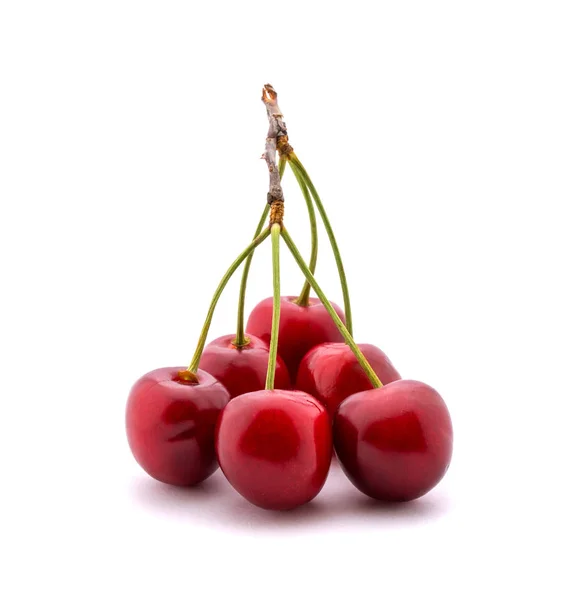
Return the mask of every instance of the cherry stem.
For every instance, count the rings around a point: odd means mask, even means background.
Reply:
[[[231,265],[221,280],[215,292],[206,317],[194,355],[190,364],[187,370],[196,375],[198,367],[216,306],[221,295],[228,282],[234,273],[241,264],[253,251],[258,246],[270,235],[270,229],[268,228],[253,240],[249,245],[237,258]]]
[[[238,306],[238,311],[236,336],[232,343],[235,347],[240,348],[247,346],[249,341],[245,334],[244,318],[246,293],[248,278],[252,261],[255,251],[253,250],[247,257],[245,261],[240,287]],[[266,204],[253,238],[254,240],[261,232],[266,222],[270,209],[270,205]],[[278,167],[279,169],[280,178],[283,177],[286,167],[286,158],[280,158]]]
[[[282,179],[286,168],[287,162],[286,158],[281,156],[280,156],[278,165],[280,180]]]
[[[280,263],[279,250],[281,225],[277,223],[271,226],[272,256],[273,286],[273,308],[271,334],[265,389],[270,390],[274,389],[275,374],[277,361],[279,332],[280,312]]]
[[[237,331],[236,336],[232,343],[239,348],[249,345],[249,339],[245,336],[244,323],[244,314],[246,294],[247,284],[250,268],[254,253],[254,249],[247,257],[245,261],[241,280],[238,304]],[[266,222],[270,207],[269,203],[265,208],[255,232],[253,239],[257,238],[260,234]]]
[[[289,153],[289,163],[292,169],[298,169],[299,173],[310,191],[322,220],[330,242],[338,270],[343,297],[347,329],[351,336],[353,331],[351,308],[347,280],[341,256],[332,227],[329,220],[321,200],[306,170],[294,152]]]
[[[355,342],[350,332],[339,317],[307,266],[304,261],[300,253],[286,229],[282,225],[281,235],[302,272],[325,307],[345,341],[352,351],[361,366],[375,388],[384,386]]]
[[[311,237],[311,254],[308,266],[312,274],[315,273],[318,255],[318,236],[316,216],[312,200],[308,188],[300,171],[296,166],[292,166],[293,173],[297,181],[304,196],[307,206],[309,218]],[[299,296],[294,302],[300,306],[308,307],[311,287],[309,281],[305,280],[302,290]]]

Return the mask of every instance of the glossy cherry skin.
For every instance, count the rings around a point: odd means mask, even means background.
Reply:
[[[239,349],[232,343],[236,335],[226,335],[216,339],[208,344],[204,350],[200,362],[200,368],[211,374],[225,386],[232,398],[245,393],[265,389],[269,352],[269,345],[257,337],[247,334],[249,344]],[[290,389],[291,385],[288,369],[282,359],[278,356],[275,375],[275,388]]]
[[[357,393],[344,401],[335,414],[333,429],[335,449],[340,462],[347,476],[360,491],[376,499],[388,501],[406,501],[415,499],[430,491],[442,478],[450,465],[453,443],[452,424],[448,410],[441,396],[431,387],[423,383],[410,380],[399,380],[379,388]]]
[[[195,485],[210,476],[218,467],[214,449],[214,436],[216,424],[221,411],[230,400],[229,393],[221,383],[203,370],[197,371],[198,383],[183,382],[177,374],[186,367],[166,367],[149,372],[136,382],[130,392],[126,408],[126,426],[127,438],[132,452],[139,465],[150,475],[161,482],[181,486]]]
[[[221,469],[233,487],[250,502],[264,509],[281,510],[292,509],[310,501],[320,492],[327,478],[332,454],[332,436],[329,416],[323,406],[309,395],[299,391],[273,390],[264,390],[235,397],[223,411],[217,425],[216,450]]]
[[[279,334],[278,351],[288,368],[292,382],[296,381],[296,376],[299,364],[306,352],[318,344],[326,342],[342,342],[343,338],[324,306],[318,298],[309,298],[309,306],[303,307],[295,304],[296,296],[283,296],[281,300],[281,308]],[[246,331],[269,343],[271,334],[273,299],[267,298],[255,306],[248,319]],[[345,324],[344,314],[341,308],[333,304],[335,310]]]
[[[332,417],[340,404],[348,397],[358,392],[373,389],[372,384],[351,350],[346,343],[324,343],[316,346],[307,352],[300,364],[297,375],[296,388],[306,392],[318,400],[325,406]],[[401,377],[386,355],[378,348],[370,344],[358,344],[359,348],[384,385],[397,380]]]

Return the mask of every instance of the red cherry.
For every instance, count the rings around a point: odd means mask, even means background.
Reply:
[[[306,352],[318,344],[325,342],[342,342],[343,338],[330,316],[318,298],[310,298],[308,306],[303,307],[295,303],[297,296],[286,296],[281,298],[281,307],[278,348],[279,354],[286,364],[290,373],[291,381],[295,381],[299,364]],[[255,306],[248,319],[246,331],[269,343],[271,334],[273,299],[267,298]],[[344,314],[341,308],[333,304],[335,310],[343,322],[345,322]]]
[[[202,370],[197,371],[198,383],[184,381],[177,375],[184,367],[168,367],[155,370],[141,377],[131,389],[126,408],[126,428],[128,441],[132,452],[139,465],[152,477],[165,483],[182,486],[195,485],[210,476],[218,467],[214,450],[214,433],[219,414],[230,399],[228,391],[214,377]]]
[[[209,343],[204,350],[200,362],[200,367],[221,382],[228,390],[231,398],[250,392],[264,389],[267,371],[269,352],[269,347],[267,343],[252,335],[247,335],[250,344],[239,348],[232,343],[236,335],[225,335]],[[291,382],[287,368],[282,359],[278,355],[275,374],[275,388],[291,389]]]
[[[232,400],[223,411],[217,425],[216,449],[221,469],[233,487],[248,500],[261,508],[277,510],[291,509],[310,501],[318,494],[326,480],[332,456],[332,437],[329,417],[323,406],[308,394],[297,391],[273,390],[263,390],[242,395]]]
[[[449,412],[441,396],[432,388],[424,383],[408,380],[399,380],[379,388],[357,393],[344,401],[339,407],[335,415],[333,429],[336,452],[344,471],[355,486],[364,493],[376,499],[394,501],[407,501],[420,497],[429,491],[441,480],[448,468],[452,456],[453,434]]]
[[[332,418],[339,404],[348,397],[358,392],[373,389],[372,384],[348,345],[344,343],[326,343],[315,346],[304,357],[299,366],[295,388],[306,392],[321,402],[327,409]],[[370,344],[357,344],[383,384],[398,380],[400,376],[386,355],[378,348]]]

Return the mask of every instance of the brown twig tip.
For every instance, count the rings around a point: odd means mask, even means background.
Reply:
[[[270,83],[264,85],[262,92],[262,101],[266,104],[270,103],[277,102],[277,93]]]
[[[283,207],[284,197],[281,185],[279,170],[276,164],[276,156],[278,148],[284,148],[284,143],[280,141],[284,139],[287,147],[287,130],[277,102],[277,93],[271,84],[267,84],[263,87],[262,94],[262,100],[266,107],[269,124],[269,129],[266,138],[265,147],[265,151],[263,155],[267,165],[269,174],[269,181],[268,202],[271,206],[270,223],[281,223],[283,218]]]
[[[287,128],[277,101],[278,97],[277,93],[271,84],[265,84],[262,90],[262,100],[265,104],[270,124],[270,130],[268,134],[268,137],[278,138],[282,136],[287,136]]]
[[[279,154],[289,160],[294,148],[289,143],[286,125],[277,102],[278,95],[271,84],[265,84],[262,93],[262,100],[266,107],[270,124],[270,131],[268,136],[276,138],[276,147]]]

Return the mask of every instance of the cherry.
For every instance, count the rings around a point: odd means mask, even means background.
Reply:
[[[235,335],[225,335],[214,340],[207,345],[202,355],[199,366],[218,380],[225,386],[232,398],[248,392],[264,389],[265,385],[269,354],[269,347],[267,343],[252,335],[247,335],[248,344],[238,348],[234,343]],[[287,368],[282,359],[278,356],[275,374],[275,387],[282,389],[291,389],[291,384]]]
[[[301,361],[297,375],[296,388],[306,392],[318,400],[325,406],[332,418],[339,404],[349,396],[358,392],[373,389],[373,385],[350,348],[346,343],[327,343],[317,345],[308,352]],[[386,384],[401,378],[399,374],[385,354],[378,348],[370,344],[358,344],[359,348],[383,384]]]
[[[198,370],[197,375],[198,382],[186,381],[179,377],[182,367],[168,367],[151,371],[140,378],[131,389],[126,408],[126,428],[128,441],[132,452],[139,465],[152,477],[165,483],[182,486],[194,485],[204,480],[218,468],[214,450],[214,431],[220,413],[231,397],[224,386],[204,370]]]
[[[310,298],[308,306],[301,306],[295,303],[297,296],[283,296],[280,300],[280,306],[281,314],[280,318],[278,352],[288,368],[292,382],[296,381],[296,376],[299,364],[306,352],[318,344],[325,342],[342,342],[343,338],[324,306],[318,298]],[[273,299],[267,298],[256,305],[250,315],[247,324],[246,331],[269,343],[271,331]],[[345,324],[344,314],[341,308],[333,304],[335,310]]]
[[[279,390],[262,390],[235,397],[222,412],[217,426],[216,449],[221,469],[233,487],[250,502],[264,509],[283,510],[291,509],[310,501],[318,494],[326,480],[332,456],[332,439],[330,421],[326,410],[319,402],[304,392]]]
[[[431,387],[418,381],[398,380],[382,387],[360,392],[346,399],[339,407],[335,414],[333,430],[335,447],[339,460],[347,476],[360,491],[376,499],[392,501],[407,501],[420,497],[429,491],[441,480],[448,468],[452,456],[453,434],[449,412],[441,396]]]

